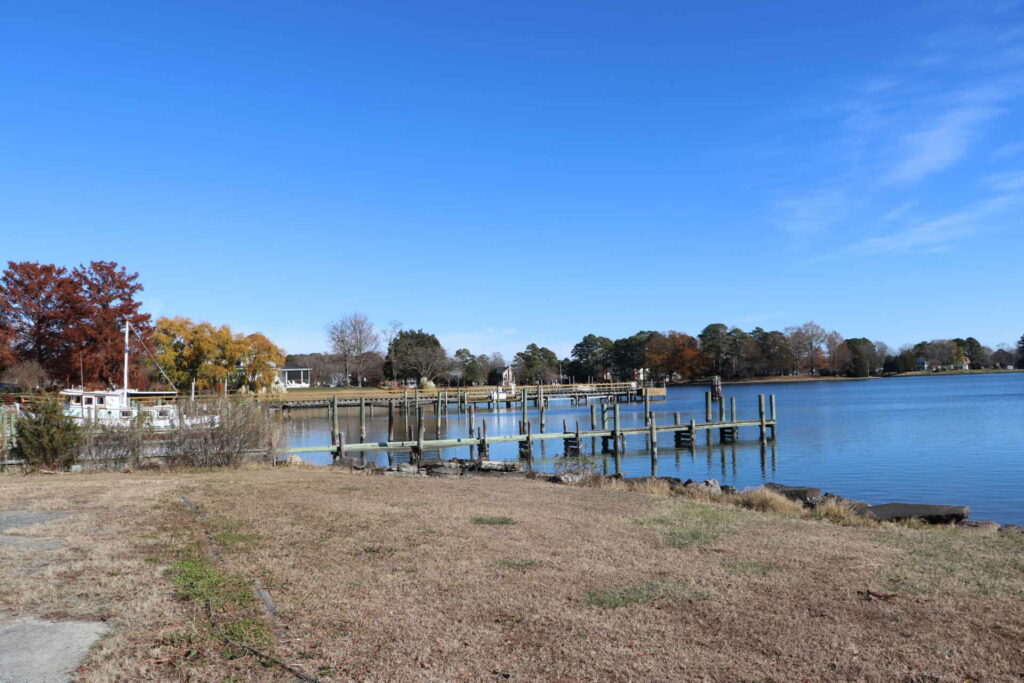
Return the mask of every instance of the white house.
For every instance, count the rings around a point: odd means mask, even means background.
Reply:
[[[292,389],[309,388],[311,385],[310,378],[311,368],[287,367],[277,369],[277,378],[276,383],[282,385],[284,389]]]

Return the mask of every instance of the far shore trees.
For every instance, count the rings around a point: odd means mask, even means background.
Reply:
[[[449,361],[444,349],[437,337],[422,330],[401,330],[394,338],[388,350],[385,369],[401,379],[408,379],[434,381],[445,373],[449,365]]]
[[[340,357],[345,367],[346,383],[353,383],[350,375],[355,374],[355,384],[362,386],[370,358],[367,355],[379,350],[380,337],[367,316],[361,313],[354,313],[328,325],[328,335],[332,351]]]
[[[590,381],[603,379],[611,367],[611,353],[614,343],[610,338],[592,334],[588,334],[578,343],[574,346],[571,353],[572,361],[569,372],[578,380]]]
[[[550,349],[531,343],[522,351],[516,354],[513,364],[517,378],[522,384],[548,384],[557,380],[559,376],[559,360],[556,354]]]

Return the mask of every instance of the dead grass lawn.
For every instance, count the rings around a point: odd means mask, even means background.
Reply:
[[[734,681],[849,680],[908,681],[1018,680],[1024,673],[1024,536],[900,528],[854,528],[672,497],[496,478],[389,478],[318,469],[278,469],[197,473],[0,477],[0,507],[78,511],[77,515],[24,532],[64,539],[67,547],[45,554],[0,548],[0,613],[106,619],[115,627],[82,668],[82,680],[293,680],[292,676],[231,649],[215,638],[200,600],[185,598],[172,570],[186,555],[214,550],[217,575],[260,579],[280,611],[277,623],[267,621],[251,632],[272,633],[265,649],[323,680],[691,680]],[[206,527],[178,501],[184,493],[208,514]]]

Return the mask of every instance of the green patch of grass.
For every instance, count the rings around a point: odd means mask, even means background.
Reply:
[[[206,558],[194,553],[172,564],[170,571],[171,578],[183,599],[207,602],[214,608],[236,606],[245,606],[253,603],[255,599],[250,586],[242,577],[225,574]]]
[[[227,551],[232,551],[243,545],[248,546],[257,546],[262,537],[257,534],[247,534],[230,531],[226,531],[215,535],[215,539],[222,548]]]
[[[182,599],[195,601],[208,605],[211,611],[215,613],[214,630],[232,640],[252,646],[264,646],[272,643],[271,634],[265,622],[259,616],[252,585],[243,577],[223,572],[195,547],[184,549],[180,559],[169,568],[169,575]]]
[[[503,516],[478,516],[471,519],[472,523],[483,525],[513,525],[517,523],[514,519]]]
[[[232,640],[254,646],[269,645],[272,640],[269,630],[263,621],[253,618],[240,618],[228,622],[221,627],[224,635]]]
[[[524,571],[539,566],[539,562],[531,560],[515,560],[509,559],[507,560],[501,560],[496,563],[496,566],[500,568],[519,571]]]
[[[674,599],[683,599],[692,601],[708,599],[711,593],[690,584],[647,583],[610,590],[596,590],[588,592],[585,599],[589,606],[599,609],[615,609],[639,605],[653,604],[660,601]]]
[[[368,546],[362,549],[362,553],[368,555],[386,556],[394,553],[398,549],[388,546]]]
[[[730,574],[743,575],[765,575],[778,568],[778,564],[767,562],[740,560],[729,560],[722,563],[723,568]]]
[[[694,505],[685,505],[669,516],[652,518],[648,522],[666,528],[666,541],[671,548],[684,548],[710,545],[732,531],[739,514],[732,510],[714,507]]]

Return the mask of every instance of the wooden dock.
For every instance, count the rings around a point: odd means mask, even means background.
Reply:
[[[714,415],[715,404],[709,391],[705,396],[705,421],[682,422],[680,412],[672,413],[671,418],[660,420],[656,412],[645,407],[645,426],[622,427],[619,403],[590,405],[590,426],[586,429],[577,420],[572,430],[564,419],[561,431],[546,431],[546,403],[540,402],[539,431],[535,432],[528,414],[528,400],[521,400],[522,416],[517,434],[488,435],[488,422],[482,417],[478,425],[473,404],[468,405],[468,432],[464,437],[440,438],[441,419],[435,420],[435,438],[427,440],[423,404],[417,406],[415,420],[407,420],[407,438],[395,438],[395,403],[389,406],[388,440],[370,443],[366,438],[366,403],[360,403],[360,423],[358,441],[346,438],[345,432],[340,429],[338,409],[341,403],[335,399],[330,404],[332,426],[330,446],[293,447],[283,450],[288,454],[331,452],[335,463],[350,454],[358,454],[365,465],[366,453],[388,452],[389,464],[394,465],[394,453],[406,451],[413,462],[419,462],[426,451],[468,447],[471,459],[487,460],[492,444],[518,443],[520,459],[532,462],[534,443],[561,439],[566,456],[580,456],[586,439],[591,439],[591,450],[595,453],[600,439],[602,453],[615,453],[617,468],[621,472],[621,456],[626,451],[627,439],[641,437],[650,451],[653,477],[657,475],[658,436],[671,433],[675,447],[695,449],[699,433],[703,431],[710,446],[717,431],[719,443],[735,443],[739,438],[740,430],[757,428],[761,445],[776,439],[776,396],[759,395],[757,418],[742,419],[738,416],[735,398],[730,399],[728,414],[724,397],[717,400],[718,416]]]
[[[458,413],[467,412],[469,406],[486,406],[490,409],[501,407],[511,408],[526,402],[536,407],[562,401],[572,405],[581,405],[596,402],[646,402],[666,399],[668,390],[663,386],[643,386],[633,382],[560,385],[540,385],[505,388],[495,386],[424,389],[330,389],[300,390],[279,394],[258,395],[254,399],[271,407],[286,410],[308,408],[325,408],[335,404],[344,407],[366,406],[377,407],[400,406],[404,409],[414,409],[418,405],[438,406],[438,413],[451,412],[453,406]]]

